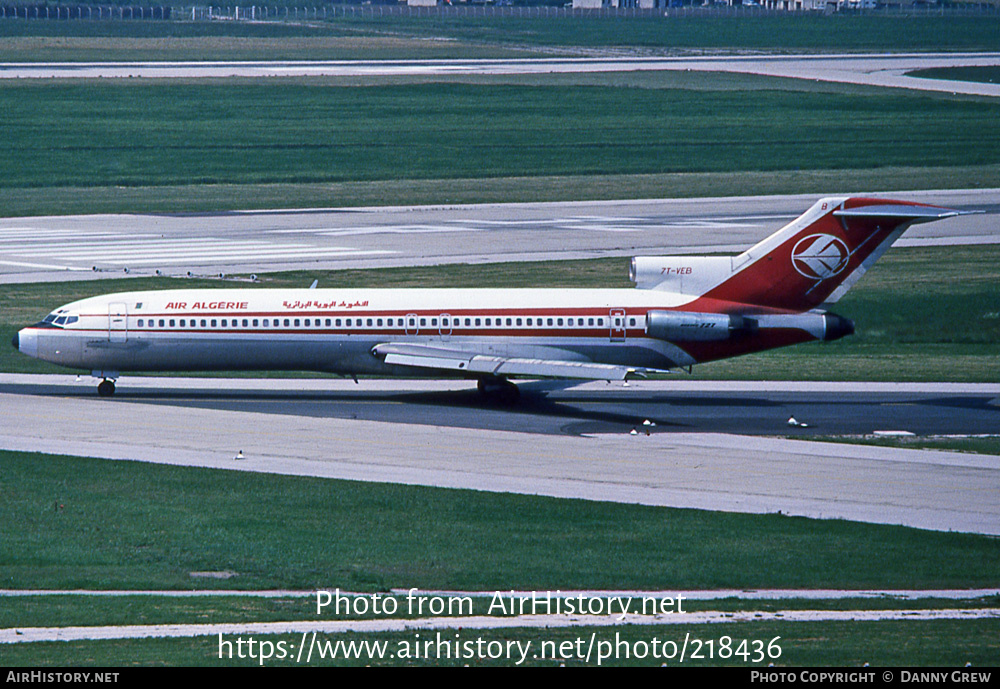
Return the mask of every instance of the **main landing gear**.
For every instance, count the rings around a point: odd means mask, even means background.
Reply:
[[[111,397],[115,391],[115,384],[113,380],[105,379],[97,386],[98,394],[102,397]]]
[[[516,385],[505,378],[492,376],[487,378],[480,378],[478,381],[478,389],[480,393],[487,401],[496,402],[505,405],[511,405],[517,402],[520,396],[520,392]]]

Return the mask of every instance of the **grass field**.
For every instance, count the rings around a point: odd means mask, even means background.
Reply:
[[[895,166],[980,166],[1000,163],[1000,132],[990,125],[997,111],[993,102],[903,93],[861,95],[775,89],[744,91],[615,87],[424,84],[339,88],[303,83],[226,83],[20,82],[0,90],[0,110],[5,116],[5,137],[0,143],[0,172],[10,195],[24,188],[76,186],[95,187],[150,185],[296,183],[568,175],[594,176],[655,173],[874,169]],[[774,127],[776,113],[797,123],[793,128]]]
[[[856,335],[832,343],[812,343],[695,367],[695,377],[760,380],[862,380],[1000,382],[1000,282],[1000,245],[893,249],[836,306],[836,311],[857,321]],[[386,287],[512,287],[531,286],[570,287],[629,287],[626,258],[579,261],[469,265],[275,274],[266,276],[255,287],[303,286],[318,278],[323,286]],[[128,290],[213,287],[234,284],[211,280],[164,278],[141,278],[125,280],[9,285],[0,294],[0,343],[7,343],[18,329],[37,321],[57,306],[91,295]],[[27,357],[4,345],[0,349],[0,371],[34,373],[67,372],[54,366]]]
[[[972,67],[940,68],[920,70],[909,72],[907,76],[912,76],[924,78],[989,83],[1000,83],[1000,67]]]
[[[319,80],[197,82],[19,82],[0,89],[0,107],[8,136],[0,143],[0,172],[5,178],[7,215],[106,211],[231,209],[235,208],[506,200],[544,200],[876,189],[1000,185],[1000,133],[992,125],[996,106],[988,100],[902,93],[754,77],[678,74],[640,77],[629,75],[574,80],[544,78],[452,83],[385,83],[374,87]],[[795,121],[795,127],[774,126],[775,121]]]
[[[785,16],[724,16],[708,13],[653,17],[401,17],[340,17],[324,22],[131,22],[109,21],[42,22],[7,21],[0,23],[0,61],[191,60],[302,59],[387,59],[509,56],[550,53],[557,48],[563,55],[610,48],[637,52],[744,51],[886,52],[891,51],[988,51],[1000,49],[1000,18],[996,15],[968,16],[865,16],[846,14],[828,17],[801,13]]]
[[[575,652],[581,637],[588,644],[593,633],[598,642],[645,642],[647,654],[654,638],[682,645],[686,635],[705,642],[726,637],[737,640],[762,640],[764,648],[778,636],[779,657],[754,664],[735,657],[709,659],[707,650],[702,648],[702,659],[687,658],[684,663],[649,657],[605,661],[605,665],[672,666],[763,666],[772,661],[776,667],[800,666],[858,668],[869,662],[880,679],[883,667],[906,666],[930,666],[960,668],[971,662],[971,672],[994,667],[1000,647],[996,620],[944,620],[932,621],[838,622],[760,622],[732,624],[563,629],[442,632],[447,640],[474,641],[477,637],[489,640],[531,642],[533,650],[539,651],[542,640],[555,642],[556,647],[567,641]],[[5,662],[12,666],[62,666],[71,658],[73,665],[97,666],[148,665],[190,665],[253,666],[257,660],[219,657],[218,637],[203,637],[191,639],[37,643],[12,645],[4,649]],[[510,660],[482,661],[459,659],[377,660],[366,654],[363,659],[313,660],[312,665],[512,665]],[[433,631],[419,636],[411,632],[391,634],[349,634],[325,637],[332,641],[385,643],[387,649],[400,653],[407,643],[412,655],[414,643],[434,637]],[[529,658],[525,666],[583,666],[582,660],[548,660]],[[253,635],[258,640],[299,644],[299,635]],[[283,661],[269,661],[270,666],[295,666],[294,656]]]
[[[812,441],[859,444],[914,449],[927,449],[995,455],[1000,456],[1000,436],[995,435],[990,437],[955,438],[945,437],[895,437],[849,436],[809,437]]]
[[[471,590],[762,588],[966,588],[995,586],[1000,567],[996,538],[831,520],[815,520],[774,515],[745,515],[430,488],[254,474],[0,451],[0,477],[6,498],[0,504],[0,519],[11,525],[0,544],[0,585],[4,588],[341,588],[347,590],[426,589]],[[238,575],[227,580],[192,579],[192,571],[231,571]]]

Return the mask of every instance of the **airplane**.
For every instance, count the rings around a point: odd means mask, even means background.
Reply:
[[[481,393],[509,402],[517,399],[516,377],[621,380],[686,369],[701,363],[804,342],[837,340],[854,332],[854,321],[826,310],[846,293],[910,225],[969,213],[915,202],[853,197],[821,198],[798,219],[736,256],[657,256],[632,258],[630,269],[634,289],[447,289],[208,289],[125,292],[95,296],[62,306],[14,336],[12,345],[26,355],[73,369],[89,370],[99,380],[98,395],[111,396],[121,372],[164,371],[301,370],[357,375],[425,377],[460,376],[477,380]]]

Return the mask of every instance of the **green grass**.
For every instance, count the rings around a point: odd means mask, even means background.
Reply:
[[[960,67],[927,69],[908,72],[907,75],[921,78],[951,80],[987,83],[1000,83],[1000,66],[983,66],[981,67]]]
[[[0,27],[0,59],[6,61],[73,60],[355,59],[488,56],[510,54],[510,48],[561,49],[631,48],[644,51],[731,50],[844,52],[857,51],[991,51],[1000,48],[997,16],[864,16],[844,14],[828,17],[803,13],[787,16],[679,16],[676,12],[670,17],[534,17],[339,17],[326,22],[135,22],[103,21],[43,22],[4,21]]]
[[[906,93],[840,93],[792,90],[784,80],[772,90],[741,91],[603,86],[523,86],[507,84],[418,84],[339,88],[304,82],[226,81],[215,83],[20,81],[0,90],[6,137],[0,142],[0,170],[8,196],[16,199],[20,190],[74,186],[97,188],[205,184],[285,184],[407,180],[696,173],[766,172],[808,170],[873,170],[898,166],[943,167],[993,166],[1000,163],[1000,132],[993,125],[996,105],[990,101]],[[797,122],[795,127],[774,127],[775,119]]]
[[[370,30],[376,28],[405,35],[446,36],[467,41],[494,42],[499,35],[506,44],[575,47],[624,47],[654,49],[745,49],[771,51],[849,52],[854,51],[961,51],[996,50],[1000,45],[1000,19],[996,16],[867,16],[845,14],[829,17],[805,13],[773,16],[677,16],[671,17],[641,18],[577,18],[560,20],[508,17],[470,19],[445,17],[404,19],[399,18],[338,20],[337,25]]]
[[[922,531],[911,528],[771,515],[744,515],[456,490],[256,474],[0,451],[1,520],[11,526],[0,541],[0,585],[4,588],[342,588],[347,590],[426,589],[473,590],[759,588],[907,588],[996,586],[1000,563],[996,539],[977,535]],[[191,571],[233,571],[238,576],[224,581],[191,578]]]
[[[878,189],[882,192],[932,188],[939,189],[1000,188],[1000,165],[948,167],[890,167],[867,170],[798,170],[794,172],[678,173],[585,176],[581,175],[321,183],[166,185],[161,186],[20,188],[6,198],[2,209],[8,217],[108,213],[201,212],[256,209],[458,204],[706,197],[811,193],[822,195]]]
[[[774,638],[781,655],[755,664],[734,658],[709,660],[707,646],[702,646],[702,659],[686,658],[683,665],[715,665],[761,667],[773,661],[776,667],[799,666],[857,668],[870,662],[870,671],[880,680],[884,666],[930,666],[960,668],[971,662],[973,673],[994,666],[1000,646],[996,620],[944,620],[934,621],[836,622],[762,622],[702,625],[526,630],[442,631],[442,637],[450,641],[529,641],[537,651],[542,641],[554,641],[556,649],[565,641],[576,652],[581,638],[584,652],[594,633],[595,643],[644,642],[651,646],[653,638],[682,646],[686,635],[705,642],[726,636],[736,640],[762,640],[764,649]],[[11,666],[66,666],[178,665],[251,666],[259,662],[248,658],[219,658],[218,636],[196,638],[14,644],[4,647],[4,662]],[[321,661],[314,657],[312,665],[514,665],[513,661],[464,659],[374,660],[369,657],[352,660]],[[435,632],[410,633],[317,635],[319,641],[387,642],[392,650],[400,650],[400,644],[436,639]],[[661,666],[663,659],[629,657],[604,662],[608,665]],[[254,635],[255,639],[299,647],[301,635]],[[527,666],[583,665],[583,661],[574,658],[563,661],[528,659]],[[267,661],[270,666],[294,666],[294,655],[284,661]],[[675,667],[682,665],[676,658],[666,664]],[[591,664],[596,666],[596,650]],[[235,634],[225,640],[236,641]]]
[[[928,449],[992,455],[1000,455],[1000,436],[960,438],[916,436],[895,437],[855,436],[811,436],[806,439],[813,441],[856,444],[912,449]]]
[[[892,249],[836,306],[835,311],[856,321],[857,334],[836,342],[810,344],[697,366],[694,375],[699,378],[790,380],[858,380],[1000,382],[1000,282],[1000,245]],[[578,261],[462,265],[321,272],[298,272],[267,275],[255,287],[301,287],[318,278],[323,286],[386,287],[629,287],[626,258]],[[88,296],[114,291],[228,286],[234,283],[209,280],[162,278],[8,285],[0,294],[0,343],[7,343],[19,328],[38,321],[57,306]],[[26,357],[10,347],[0,345],[0,372],[51,373],[67,370]]]

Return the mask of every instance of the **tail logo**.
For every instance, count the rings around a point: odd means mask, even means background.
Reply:
[[[849,262],[850,252],[846,244],[839,238],[826,234],[817,234],[805,237],[796,243],[791,253],[791,260],[793,268],[800,274],[808,279],[820,281],[825,280],[842,272]]]

